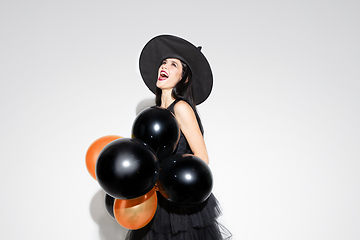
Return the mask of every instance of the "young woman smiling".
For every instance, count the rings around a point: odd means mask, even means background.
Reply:
[[[203,128],[195,106],[205,101],[211,93],[213,81],[213,77],[209,63],[198,47],[181,38],[169,35],[160,35],[150,40],[145,46],[140,56],[140,72],[145,83],[156,96],[156,105],[167,109],[173,113],[180,127],[180,140],[173,154],[193,154],[209,164],[209,160],[203,136]],[[158,193],[158,204],[155,216],[149,224],[142,229],[129,231],[126,240],[210,240],[231,239],[231,233],[216,220],[221,213],[219,204],[213,194],[203,203],[194,207],[180,207],[171,203]]]

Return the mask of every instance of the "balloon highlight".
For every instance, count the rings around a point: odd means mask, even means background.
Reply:
[[[120,199],[129,199],[136,198],[145,194],[153,188],[158,178],[159,168],[159,163],[152,149],[137,139],[124,138],[113,141],[105,147],[99,156],[96,166],[96,177],[101,188],[112,197]]]
[[[154,150],[160,162],[165,158],[171,155],[175,149],[178,143],[180,136],[180,129],[177,121],[172,113],[167,109],[154,106],[146,109],[139,113],[134,122],[132,128],[132,137],[138,139],[142,141],[149,146]]]
[[[196,156],[189,154],[180,155],[176,154],[165,159],[161,164],[158,183],[157,184],[160,192],[166,199],[179,206],[184,207],[191,207],[202,203],[211,195],[213,180],[211,170],[205,162]]]

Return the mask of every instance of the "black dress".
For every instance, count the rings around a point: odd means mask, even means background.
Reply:
[[[126,236],[126,240],[210,240],[231,239],[231,233],[223,226],[217,222],[217,218],[221,215],[220,207],[216,199],[213,194],[204,202],[197,206],[189,208],[183,208],[174,205],[168,201],[157,191],[158,203],[156,212],[151,222],[146,226],[138,230],[130,230]],[[174,154],[179,154],[192,153],[189,144],[181,131],[179,142]],[[175,104],[181,100],[175,100],[168,108],[173,114]],[[201,131],[203,130],[198,116],[195,111]]]

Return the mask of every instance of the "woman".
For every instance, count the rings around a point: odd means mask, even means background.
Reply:
[[[161,35],[152,39],[147,43],[142,52],[140,58],[140,69],[143,80],[150,90],[156,94],[156,105],[165,108],[173,112],[179,124],[181,130],[179,142],[174,154],[181,154],[190,153],[200,158],[208,164],[209,160],[203,136],[203,131],[200,119],[196,111],[196,105],[201,103],[206,100],[210,93],[212,88],[212,74],[210,66],[203,54],[200,52],[201,48],[197,48],[186,40],[173,36],[167,35]],[[156,213],[153,219],[148,225],[141,229],[129,232],[126,239],[131,240],[166,240],[171,239],[180,240],[210,240],[229,239],[231,234],[216,221],[221,212],[215,197],[211,194],[209,198],[203,203],[197,206],[184,208],[176,206],[165,199],[161,194],[158,194],[158,205]]]

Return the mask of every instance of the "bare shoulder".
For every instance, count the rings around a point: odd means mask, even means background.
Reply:
[[[192,108],[186,101],[180,100],[180,101],[176,103],[174,107],[174,111],[176,116],[181,118],[186,117],[184,118],[194,115],[194,112]]]

